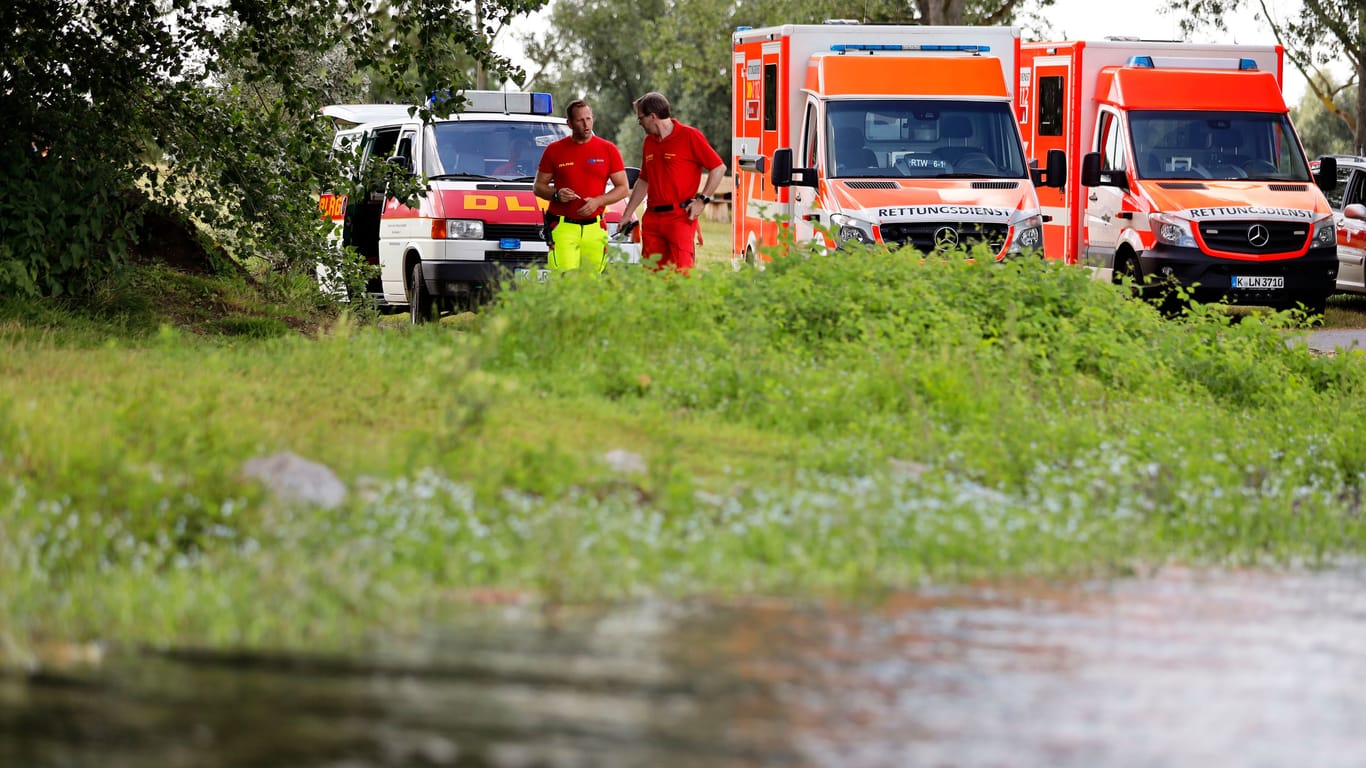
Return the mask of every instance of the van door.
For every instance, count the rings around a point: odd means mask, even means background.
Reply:
[[[1096,132],[1090,151],[1099,152],[1101,157],[1101,179],[1110,180],[1112,184],[1089,188],[1085,215],[1086,243],[1085,264],[1102,270],[1115,268],[1115,256],[1128,221],[1119,217],[1127,190],[1122,184],[1127,184],[1127,167],[1123,124],[1119,114],[1110,109],[1102,109],[1098,115]]]
[[[1044,252],[1050,258],[1059,258],[1074,264],[1078,257],[1078,205],[1069,204],[1069,198],[1079,201],[1081,192],[1079,181],[1080,157],[1076,147],[1068,146],[1068,137],[1073,136],[1079,116],[1067,106],[1073,101],[1069,95],[1073,84],[1073,60],[1070,55],[1036,57],[1031,75],[1032,83],[1020,86],[1022,90],[1030,86],[1034,95],[1032,116],[1026,112],[1023,122],[1024,139],[1028,142],[1027,156],[1045,166],[1050,149],[1061,149],[1070,158],[1068,183],[1062,188],[1038,186],[1036,191],[1046,222],[1044,228]]]
[[[386,290],[401,285],[404,278],[404,251],[414,238],[425,236],[430,237],[430,228],[422,226],[421,202],[415,207],[411,207],[393,197],[386,195],[379,236],[378,257],[381,273],[379,280],[381,285],[388,284]],[[389,155],[382,160],[397,166],[409,174],[416,174],[420,167],[417,163],[417,131],[415,127],[405,126],[398,141]]]
[[[821,220],[817,202],[820,198],[819,192],[821,181],[816,188],[796,186],[790,188],[792,195],[792,214],[797,242],[810,242],[816,235],[815,224],[830,224]],[[823,156],[819,138],[821,121],[818,103],[814,97],[808,97],[804,113],[800,145],[797,149],[797,157],[801,166],[807,168],[820,168],[819,159]],[[818,171],[820,178],[825,178],[829,175]]]
[[[1337,252],[1339,264],[1337,289],[1366,294],[1366,221],[1348,218],[1343,213],[1348,204],[1366,204],[1366,170],[1354,168],[1346,164],[1339,164],[1338,169],[1338,186],[1328,195],[1330,203],[1334,209],[1337,232]]]

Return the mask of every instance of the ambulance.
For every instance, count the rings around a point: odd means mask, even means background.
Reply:
[[[983,243],[997,261],[1013,254],[1040,252],[1043,220],[1034,184],[1060,183],[1067,171],[1062,151],[1046,159],[1045,170],[1028,166],[1013,108],[1012,90],[1018,78],[1020,36],[1017,28],[905,26],[828,22],[823,24],[741,28],[733,34],[733,137],[735,180],[733,227],[733,261],[762,265],[782,236],[836,250],[851,242],[914,247],[924,254]]]
[[[333,223],[341,246],[352,246],[380,272],[367,286],[367,292],[380,307],[407,307],[414,323],[424,322],[444,308],[476,303],[502,279],[526,276],[544,277],[548,250],[544,214],[547,202],[534,196],[533,185],[540,156],[546,145],[570,134],[565,118],[554,115],[550,93],[466,91],[463,111],[425,124],[408,105],[331,105],[320,110],[337,125],[334,149],[344,160],[361,194],[323,193],[318,206]],[[367,187],[376,163],[385,163],[429,188],[409,206],[384,189]],[[613,239],[609,259],[639,263],[639,244]],[[618,203],[604,217],[613,235],[625,203]],[[336,289],[324,268],[319,274],[325,288]]]
[[[1303,309],[1320,314],[1334,287],[1338,267],[1332,213],[1322,191],[1336,183],[1333,167],[1312,174],[1281,93],[1283,51],[1280,46],[1194,44],[1111,38],[1102,41],[1032,42],[1024,44],[1017,111],[1029,156],[1036,159],[1059,149],[1079,160],[1065,186],[1039,191],[1045,214],[1044,247],[1049,253],[1095,269],[1103,279],[1131,278],[1140,294],[1162,293],[1171,285],[1186,287],[1194,299]]]

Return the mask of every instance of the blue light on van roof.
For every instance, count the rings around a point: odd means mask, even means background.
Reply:
[[[532,114],[548,115],[553,113],[553,102],[552,95],[548,93],[532,92]]]
[[[1251,58],[1241,58],[1239,61],[1239,70],[1248,71],[1253,71],[1258,70],[1257,62]]]
[[[1128,66],[1144,68],[1154,68],[1154,63],[1151,56],[1141,55],[1131,56],[1128,62]]]
[[[923,51],[946,52],[987,52],[991,50],[990,46],[973,44],[949,45],[890,44],[855,44],[831,44],[831,50],[835,52],[860,51]]]

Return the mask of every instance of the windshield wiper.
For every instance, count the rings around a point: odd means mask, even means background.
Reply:
[[[494,177],[480,174],[468,173],[446,173],[429,176],[428,180],[456,179],[497,181],[498,179]]]

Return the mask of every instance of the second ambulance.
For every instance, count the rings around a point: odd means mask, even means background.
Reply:
[[[1047,171],[1028,167],[1012,105],[1012,89],[1018,80],[1019,30],[1014,28],[875,25],[829,22],[818,25],[791,25],[739,30],[733,36],[733,123],[736,178],[733,249],[735,262],[762,263],[788,227],[797,241],[814,241],[835,249],[851,241],[913,246],[924,254],[982,242],[996,260],[1018,253],[1037,253],[1042,245],[1042,217],[1034,183],[1061,183],[1067,163],[1061,151],[1046,159]]]
[[[1154,284],[1183,286],[1201,301],[1221,300],[1322,313],[1326,299],[1334,290],[1337,268],[1332,212],[1319,186],[1329,190],[1335,182],[1333,167],[1312,175],[1281,94],[1282,50],[1279,46],[1211,45],[1112,39],[1093,42],[1044,42],[1024,44],[1018,112],[1030,156],[1038,159],[1059,148],[1080,161],[1064,187],[1040,191],[1045,214],[1045,250],[1070,262],[1094,267],[1104,277],[1130,277],[1141,292],[1159,290]]]

